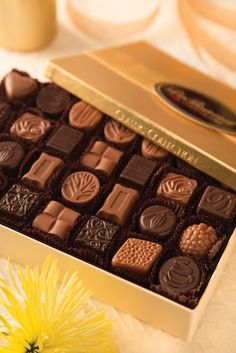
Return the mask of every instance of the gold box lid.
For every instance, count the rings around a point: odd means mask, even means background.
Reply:
[[[82,53],[81,55],[52,60],[48,62],[45,75],[54,82],[80,98],[86,101],[133,130],[207,174],[236,190],[236,113],[236,93],[234,89],[182,63],[145,42],[138,42],[123,46]]]

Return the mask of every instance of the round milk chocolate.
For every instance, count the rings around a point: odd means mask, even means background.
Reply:
[[[61,191],[64,199],[70,202],[74,203],[78,205],[84,205],[90,202],[95,198],[99,191],[100,187],[100,183],[98,179],[94,174],[87,172],[83,171],[79,171],[69,175],[63,183]]]
[[[174,213],[168,208],[163,206],[158,205],[154,205],[147,208],[143,211],[139,220],[139,225],[141,232],[148,235],[160,237],[165,237],[169,236],[175,227],[176,223],[176,217]]]
[[[44,112],[50,114],[57,114],[61,113],[67,108],[70,103],[70,96],[68,92],[67,92],[61,88],[53,84],[49,84],[49,85],[43,87],[40,91],[37,96],[36,102],[39,109],[40,109]]]
[[[196,288],[199,283],[200,279],[200,271],[196,263],[190,258],[183,256],[178,256],[169,259],[164,263],[159,272],[159,281],[163,289],[172,294],[177,293],[183,294],[188,292],[193,289]]]
[[[136,134],[118,122],[112,119],[110,119],[106,124],[104,128],[104,133],[106,140],[113,143],[122,148],[128,147],[134,140],[136,136]]]
[[[25,155],[25,153],[23,147],[19,144],[15,142],[11,141],[4,141],[0,142],[0,166],[5,174],[9,175],[10,176],[14,176],[17,170]]]
[[[69,121],[70,125],[78,128],[86,132],[90,132],[94,130],[100,122],[102,118],[103,114],[103,113],[98,110],[94,107],[87,103],[83,101],[78,101],[80,102],[75,103],[70,110],[69,115]]]
[[[144,157],[154,160],[161,160],[167,157],[168,156],[168,152],[161,148],[150,141],[146,139],[143,139],[141,147],[141,152]]]

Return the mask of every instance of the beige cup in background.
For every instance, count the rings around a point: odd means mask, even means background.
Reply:
[[[10,49],[20,51],[31,51],[36,50],[45,46],[53,39],[56,31],[56,7],[55,0],[0,0],[0,47],[4,47]]]

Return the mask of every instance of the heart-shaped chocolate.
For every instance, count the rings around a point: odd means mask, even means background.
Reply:
[[[5,78],[5,90],[8,98],[11,99],[21,99],[27,97],[27,96],[35,91],[37,87],[37,84],[35,80],[27,76],[22,75],[18,72],[12,71]]]

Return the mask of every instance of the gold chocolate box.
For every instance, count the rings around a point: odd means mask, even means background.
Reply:
[[[236,111],[235,90],[183,64],[143,42],[139,42],[125,46],[84,53],[78,56],[52,60],[47,65],[46,76],[58,85],[91,104],[136,132],[152,141],[193,166],[236,190],[236,146],[235,142],[236,126],[234,111]],[[11,229],[1,225],[0,228],[4,234],[0,239],[0,256],[9,256],[16,262],[33,266],[42,264],[49,252],[58,259],[63,272],[78,270],[83,283],[93,290],[96,298],[119,309],[127,312],[142,320],[184,340],[191,340],[225,265],[236,243],[236,230],[234,231],[198,304],[194,309],[190,309],[171,300],[60,251]]]

